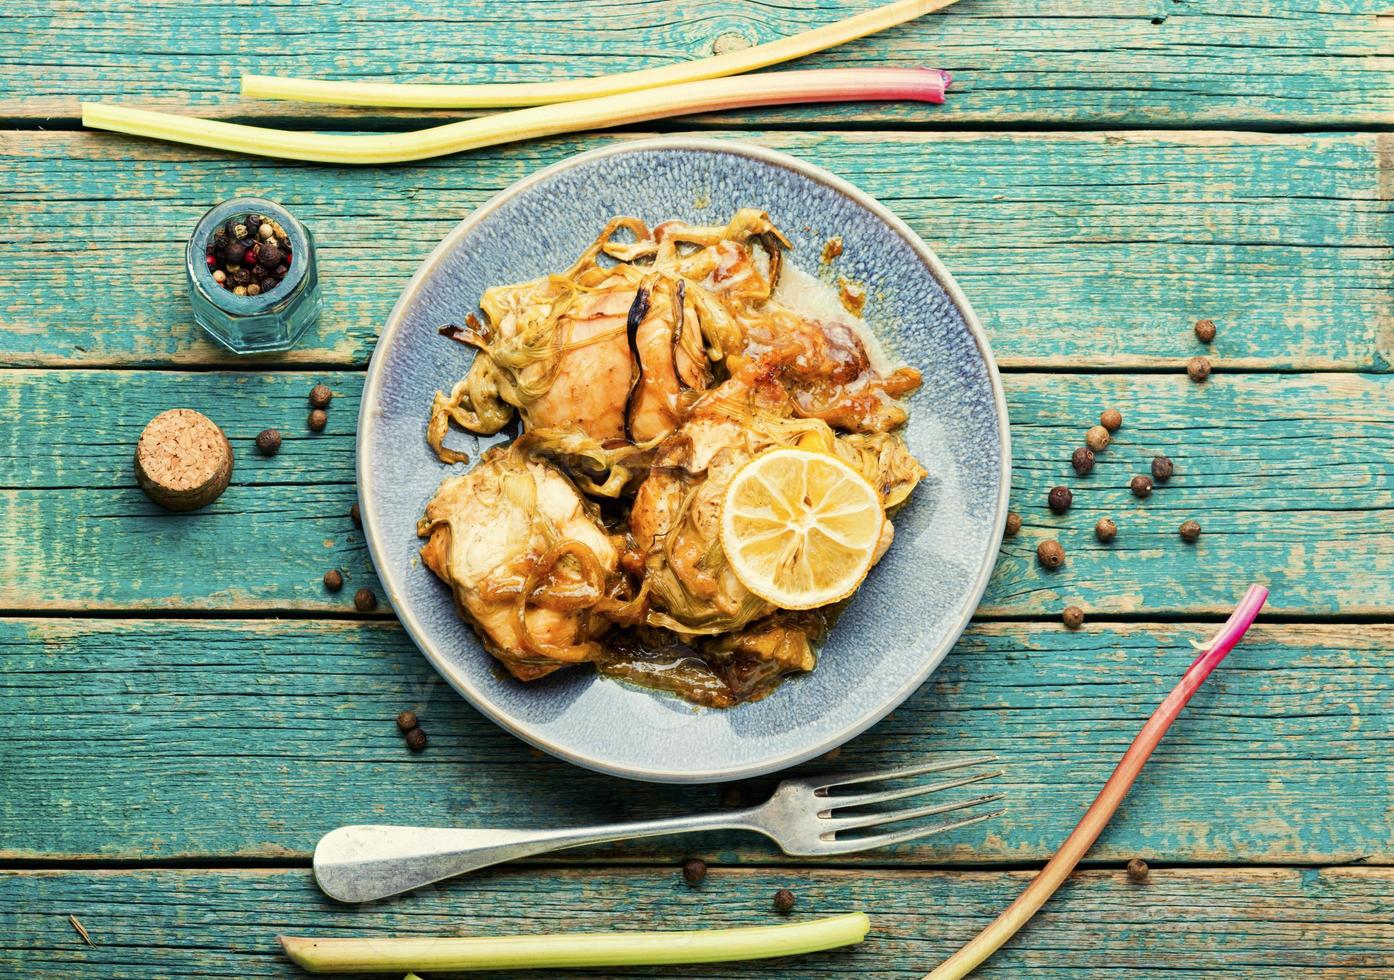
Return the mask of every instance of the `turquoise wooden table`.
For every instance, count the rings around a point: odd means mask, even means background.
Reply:
[[[902,215],[942,256],[982,314],[1004,372],[1016,450],[1013,501],[1025,527],[1007,543],[978,617],[934,679],[891,717],[838,752],[837,766],[860,767],[963,751],[1000,753],[1012,810],[1004,819],[898,849],[810,865],[744,835],[646,841],[509,867],[360,911],[334,905],[314,889],[308,859],[318,835],[343,823],[558,824],[659,816],[756,796],[766,784],[682,789],[617,782],[540,755],[483,719],[438,679],[387,611],[355,613],[353,589],[378,584],[349,508],[355,497],[353,427],[364,368],[391,304],[419,261],[462,216],[510,182],[572,153],[640,133],[588,133],[385,170],[291,165],[81,131],[77,102],[96,98],[318,130],[412,128],[441,114],[245,102],[234,94],[239,70],[415,80],[527,80],[659,65],[792,33],[870,6],[870,0],[288,3],[0,4],[0,317],[0,973],[40,977],[296,976],[273,936],[491,933],[769,923],[774,889],[797,892],[795,918],[862,908],[874,929],[860,948],[772,964],[663,970],[675,976],[919,977],[995,915],[1071,829],[1138,727],[1251,579],[1273,589],[1263,621],[1194,700],[1082,868],[1039,916],[982,971],[989,976],[1394,975],[1394,374],[1394,14],[1374,0],[1120,0],[966,0],[946,12],[806,60],[805,65],[934,64],[957,78],[947,105],[782,108],[675,120],[644,131],[702,131],[786,150],[849,178]],[[236,360],[199,335],[183,291],[181,244],[207,206],[248,191],[286,202],[318,232],[326,313],[317,330],[286,356]],[[160,513],[135,487],[130,458],[144,422],[176,405],[204,410],[228,431],[237,459],[233,485],[211,508],[183,518]],[[1067,459],[1082,430],[1109,405],[1127,421],[1091,477],[1074,480]],[[1120,489],[1159,451],[1176,460],[1177,478],[1143,503]],[[1186,379],[1198,317],[1218,323],[1207,384]],[[339,392],[323,435],[305,431],[306,391],[319,381]],[[418,710],[432,744],[411,756],[392,720],[406,706]],[[1072,556],[1057,575],[1036,567],[1035,544],[1058,535]],[[274,464],[254,452],[253,436],[273,425],[287,435]],[[1076,493],[1068,516],[1049,514],[1044,491],[1066,481]],[[685,886],[678,865],[695,854],[713,866],[701,889]],[[1089,529],[1106,514],[1123,528],[1111,548],[1096,544]],[[1140,855],[1153,865],[1146,883],[1129,882],[1123,865]],[[1059,625],[1067,603],[1089,612],[1079,632]],[[1206,528],[1194,548],[1175,535],[1187,517]],[[331,595],[320,576],[343,567],[350,587]]]

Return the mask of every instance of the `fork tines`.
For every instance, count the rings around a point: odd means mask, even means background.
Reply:
[[[956,829],[987,820],[1004,813],[1004,807],[950,821],[921,825],[877,835],[841,836],[845,832],[913,820],[982,806],[1004,799],[1003,794],[999,793],[910,808],[877,810],[866,813],[845,813],[840,812],[946,791],[997,777],[1004,773],[1000,768],[956,777],[946,780],[891,789],[842,795],[832,792],[845,787],[876,782],[885,782],[990,764],[997,761],[997,756],[987,755],[842,777],[825,777],[818,779],[814,794],[827,802],[817,815],[825,828],[820,835],[823,841],[855,850],[893,845]]]

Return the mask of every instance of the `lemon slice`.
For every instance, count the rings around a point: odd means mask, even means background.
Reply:
[[[726,490],[721,511],[721,544],[728,562],[743,585],[759,597],[783,609],[809,609],[847,598],[860,584],[872,565],[885,518],[876,489],[859,473],[838,458],[825,453],[791,448],[772,449],[752,458],[737,471]]]

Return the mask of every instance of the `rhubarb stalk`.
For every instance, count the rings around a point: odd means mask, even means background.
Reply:
[[[660,67],[593,77],[550,82],[490,84],[406,84],[330,81],[249,74],[242,76],[242,94],[247,97],[364,106],[431,108],[495,108],[539,105],[605,96],[746,73],[821,51],[943,9],[957,0],[898,0],[839,21],[775,41],[698,60]]]
[[[1259,585],[1251,585],[1238,607],[1215,636],[1203,647],[1176,687],[1159,706],[1136,737],[1084,817],[1057,852],[1020,895],[994,922],[927,976],[923,980],[958,980],[973,971],[1031,919],[1080,861],[1108,823],[1168,728],[1211,672],[1240,640],[1260,611],[1269,592]]]
[[[388,164],[431,158],[509,142],[583,130],[612,127],[685,114],[771,105],[820,102],[909,100],[941,104],[951,80],[947,73],[932,68],[878,68],[874,69],[833,69],[770,73],[685,83],[651,90],[510,111],[411,132],[366,135],[306,133],[244,125],[98,103],[83,103],[83,124],[89,127],[249,154],[315,162],[350,164]]]
[[[696,931],[587,933],[496,937],[309,938],[280,936],[279,941],[292,961],[312,973],[493,970],[670,965],[759,959],[822,951],[861,942],[871,925],[864,913],[847,914],[785,925]]]

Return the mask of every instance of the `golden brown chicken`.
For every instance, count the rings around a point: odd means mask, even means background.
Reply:
[[[531,681],[570,663],[599,659],[603,649],[596,641],[622,613],[626,584],[618,571],[618,548],[599,522],[594,509],[558,469],[510,448],[491,449],[469,473],[446,479],[428,505],[417,532],[428,540],[421,550],[423,562],[452,589],[460,613],[474,626],[485,646],[519,679]]]
[[[470,322],[450,334],[482,349],[470,372],[447,400],[438,395],[437,406],[456,409],[456,422],[478,433],[495,432],[511,418],[514,408],[520,409],[526,426],[572,428],[598,439],[622,438],[625,433],[625,406],[637,372],[630,346],[628,320],[637,290],[620,275],[584,290],[563,277],[548,277],[539,281],[489,290],[481,302],[490,322],[487,327]]]
[[[687,300],[686,280],[654,274],[639,288],[630,316],[634,331],[633,341],[640,367],[640,376],[628,402],[628,438],[637,443],[644,443],[667,435],[685,419],[693,402],[710,384],[711,371],[695,316]]]
[[[644,556],[644,576],[651,589],[647,623],[692,636],[728,633],[774,612],[776,608],[750,592],[730,568],[720,544],[720,509],[727,485],[741,466],[758,453],[780,446],[812,448],[836,454],[864,476],[878,490],[884,510],[901,504],[925,473],[896,436],[888,434],[839,436],[823,420],[795,418],[793,403],[784,387],[763,374],[746,372],[716,388],[695,404],[687,421],[656,448],[648,479],[640,485],[630,512],[630,533],[637,548]],[[875,557],[879,560],[889,545],[893,531],[888,519]]]
[[[766,429],[745,424],[739,413],[746,411],[744,404],[730,411],[731,404],[747,402],[748,392],[739,382],[727,381],[696,406],[687,422],[657,447],[648,478],[640,485],[630,512],[630,533],[643,560],[645,581],[650,584],[650,609],[645,622],[689,636],[718,634],[735,630],[773,611],[773,606],[749,592],[729,567],[720,544],[720,507],[726,486],[739,467],[756,454],[777,444]]]
[[[528,429],[574,430],[599,441],[626,438],[641,443],[667,434],[680,420],[695,394],[709,385],[713,363],[743,348],[747,320],[757,320],[750,307],[768,301],[779,265],[780,247],[787,245],[762,211],[743,210],[725,227],[698,227],[670,221],[652,230],[634,219],[616,218],[566,273],[487,290],[480,302],[486,322],[468,319],[463,327],[450,326],[443,333],[480,350],[469,373],[448,395],[437,393],[427,438],[445,462],[462,461],[442,444],[450,422],[482,435],[499,431],[518,409]],[[622,229],[635,237],[631,243],[612,240]],[[599,264],[601,254],[621,260],[611,267]]]

